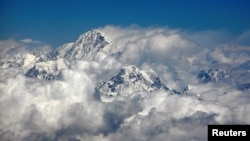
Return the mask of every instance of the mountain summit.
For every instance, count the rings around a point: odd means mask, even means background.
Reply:
[[[71,60],[77,60],[81,59],[86,60],[93,60],[96,54],[105,47],[110,44],[110,43],[105,40],[105,38],[101,32],[94,30],[92,31],[90,31],[80,36],[76,41],[76,42],[69,44],[67,44],[57,49],[58,55],[61,58],[63,58]]]
[[[109,101],[118,96],[128,97],[134,94],[136,95],[142,93],[148,93],[154,91],[160,90],[169,91],[169,93],[173,93],[169,88],[164,85],[156,74],[155,72],[147,72],[143,70],[139,70],[136,66],[130,65],[132,66],[123,67],[116,76],[112,77],[109,81],[103,82],[97,87],[97,91],[102,101]]]
[[[93,31],[89,31],[84,34],[83,34],[73,43],[69,43],[64,45],[60,47],[53,52],[59,56],[56,58],[64,58],[68,60],[94,60],[97,54],[97,53],[101,52],[106,54],[107,55],[113,55],[120,51],[119,50],[118,46],[113,45],[113,43],[108,42],[104,34],[97,30],[91,30]]]
[[[96,30],[92,30],[92,31],[85,32],[87,33],[81,35],[75,42],[71,43],[64,44],[64,45],[45,54],[38,56],[38,60],[40,61],[35,62],[33,66],[25,72],[25,75],[29,77],[35,77],[39,79],[43,79],[48,80],[55,79],[59,73],[61,69],[68,68],[71,63],[73,63],[78,60],[92,61],[96,59],[96,55],[99,53],[102,53],[109,56],[113,56],[115,57],[120,54],[120,52],[119,47],[107,41],[105,37],[101,32]]]

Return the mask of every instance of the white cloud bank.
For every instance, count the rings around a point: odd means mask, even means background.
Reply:
[[[250,99],[249,90],[243,91],[238,90],[229,84],[225,83],[213,84],[215,83],[199,84],[196,78],[197,72],[203,68],[233,66],[235,62],[242,64],[249,61],[249,52],[245,51],[228,51],[229,46],[225,43],[217,40],[212,44],[211,34],[207,34],[207,32],[189,33],[179,30],[164,28],[143,28],[107,26],[98,30],[102,31],[109,40],[114,42],[122,48],[123,53],[117,60],[99,53],[99,58],[95,61],[80,61],[70,68],[62,71],[62,79],[50,81],[42,81],[26,77],[19,71],[14,68],[9,70],[1,69],[1,74],[0,91],[0,138],[5,141],[10,140],[17,140],[21,141],[32,140],[58,140],[62,141],[66,140],[127,141],[133,140],[138,141],[144,140],[149,141],[153,140],[158,141],[172,140],[177,141],[189,140],[196,141],[203,141],[207,140],[207,124],[250,124]],[[181,89],[188,84],[190,89],[186,95],[170,95],[164,92],[157,92],[151,93],[143,98],[138,97],[125,99],[118,99],[109,103],[104,103],[94,98],[95,86],[101,80],[106,80],[113,76],[122,65],[127,65],[129,64],[136,65],[143,69],[149,70],[153,69],[157,72],[164,83],[169,87],[175,89]],[[0,49],[6,49],[7,45],[6,41],[0,41]],[[209,43],[198,40],[206,37],[208,36]],[[221,32],[214,32],[213,35],[221,36]],[[15,45],[20,44],[15,42]]]

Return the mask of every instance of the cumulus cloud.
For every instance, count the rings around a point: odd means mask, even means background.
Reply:
[[[249,62],[249,53],[244,46],[237,45],[237,49],[228,42],[224,42],[227,35],[225,32],[208,31],[196,32],[191,33],[177,29],[170,29],[166,27],[148,27],[150,28],[106,26],[98,29],[103,32],[105,37],[121,48],[122,54],[117,58],[99,52],[94,60],[90,61],[79,60],[69,68],[63,69],[61,73],[61,79],[49,81],[42,81],[37,79],[25,77],[18,67],[14,68],[0,68],[1,74],[0,89],[0,137],[4,140],[18,140],[22,141],[29,140],[85,140],[108,141],[155,140],[159,141],[168,140],[182,141],[183,140],[207,140],[207,124],[246,124],[250,122],[250,104],[249,90],[241,91],[231,85],[231,83],[214,83],[200,84],[196,77],[198,72],[204,68],[221,67],[228,69],[238,67],[233,64],[243,64]],[[169,88],[182,91],[188,84],[189,91],[182,95],[175,95],[160,91],[149,93],[142,97],[141,95],[125,98],[117,98],[112,102],[106,103],[101,101],[95,97],[95,89],[99,82],[108,80],[118,72],[120,68],[125,65],[135,65],[144,70],[156,72],[160,78]],[[29,51],[33,46],[38,47],[28,39],[20,42],[12,40],[4,41],[0,41],[0,47],[6,54],[20,52],[8,49],[14,47],[22,47]],[[220,38],[213,38],[214,35]]]
[[[133,63],[136,65],[140,65],[146,61],[162,61],[166,59],[175,59],[174,57],[178,56],[185,51],[190,51],[196,47],[196,43],[183,38],[179,33],[181,31],[163,27],[161,28],[149,28],[143,29],[136,27],[124,28],[111,26],[107,26],[99,30],[103,32],[108,39],[113,41],[123,49],[123,53],[121,57],[120,56],[120,61],[128,63]],[[176,56],[172,56],[174,52]]]

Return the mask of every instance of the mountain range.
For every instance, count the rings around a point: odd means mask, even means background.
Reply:
[[[65,44],[57,48],[50,50],[44,50],[40,51],[34,50],[30,53],[26,54],[15,54],[12,56],[6,56],[3,52],[1,55],[1,69],[16,67],[20,68],[21,72],[27,77],[47,81],[61,78],[61,71],[64,69],[68,69],[79,60],[90,61],[94,61],[98,59],[98,54],[103,54],[114,58],[118,58],[122,54],[123,50],[113,42],[108,41],[103,33],[97,30],[92,30],[80,35],[78,39],[74,42]],[[108,80],[98,80],[100,81],[96,88],[96,93],[102,101],[109,101],[113,98],[118,96],[122,96],[127,97],[131,96],[135,93],[158,91],[167,91],[171,94],[182,94],[188,91],[188,85],[184,90],[180,91],[174,90],[170,88],[163,83],[159,77],[156,72],[142,70],[135,66],[128,64],[120,68],[119,72]],[[208,69],[202,70],[197,74],[197,78],[199,82],[204,84],[209,83],[219,83],[225,81],[232,80],[230,75],[232,75],[231,71],[229,70],[219,68],[217,69]],[[242,90],[250,89],[249,83],[237,83],[236,87]]]

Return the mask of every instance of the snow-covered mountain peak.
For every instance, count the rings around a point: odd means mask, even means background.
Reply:
[[[101,43],[105,44],[109,43],[105,40],[104,34],[97,30],[92,30],[90,31],[89,31],[79,36],[80,37],[76,40],[75,44],[79,45],[88,43],[97,44]]]
[[[96,55],[98,52],[102,52],[108,55],[116,55],[119,51],[119,47],[114,45],[113,43],[109,43],[106,39],[104,35],[100,31],[96,30],[91,30],[93,31],[89,31],[79,36],[79,38],[73,43],[66,44],[57,49],[54,54],[58,54],[58,57],[56,58],[64,58],[70,60],[94,60]]]
[[[123,67],[116,76],[112,77],[109,81],[103,82],[97,88],[97,90],[100,96],[102,101],[108,101],[113,98],[117,96],[126,96],[124,97],[130,96],[134,94],[136,95],[142,93],[146,93],[158,90],[163,90],[168,91],[172,93],[161,81],[158,76],[155,75],[155,73],[146,72],[143,70],[138,69],[136,66],[132,66]]]
[[[124,78],[129,81],[133,81],[132,82],[140,80],[145,82],[148,83],[154,83],[154,79],[158,79],[158,76],[155,75],[155,72],[146,72],[143,70],[138,69],[136,66],[132,65],[129,66],[125,67],[124,67],[121,69],[118,75],[122,76]]]
[[[42,53],[38,55],[39,60],[35,62],[35,64],[29,70],[25,72],[25,75],[29,77],[34,77],[42,79],[50,80],[56,78],[59,73],[61,69],[59,68],[66,68],[77,60],[94,61],[92,60],[99,61],[100,61],[100,57],[98,57],[98,54],[104,54],[108,56],[112,56],[114,57],[118,56],[120,52],[120,48],[113,43],[109,43],[101,32],[97,30],[91,30],[79,36],[79,37],[75,42],[67,43],[58,48],[55,49],[47,53]],[[57,65],[62,66],[64,67],[52,67]],[[51,75],[48,77],[46,76]]]

